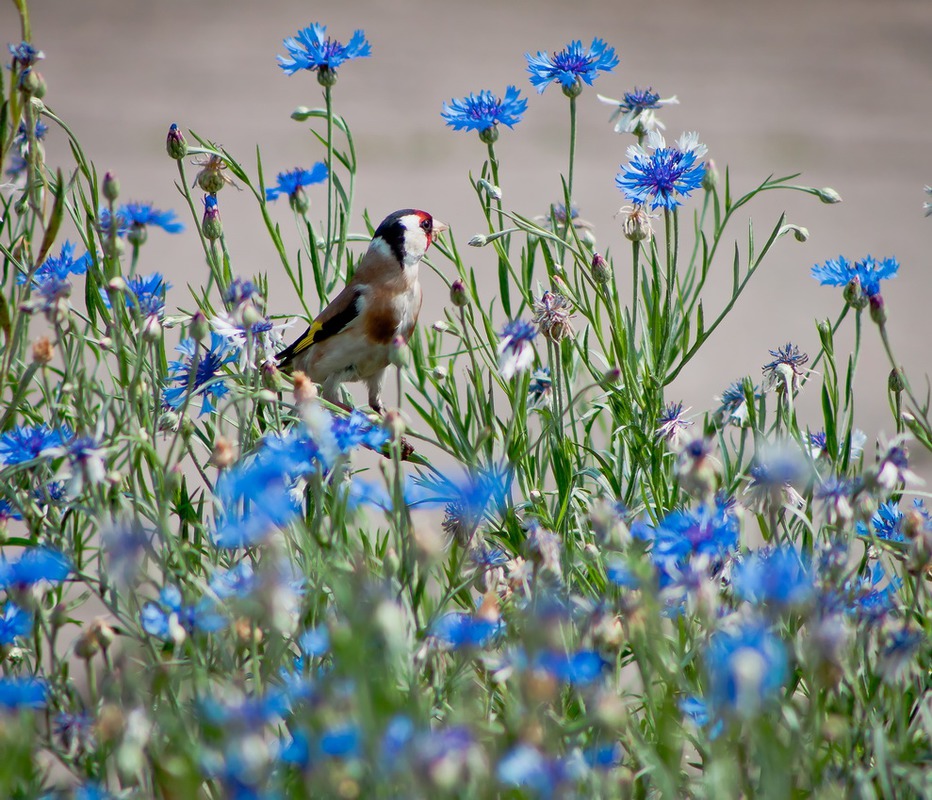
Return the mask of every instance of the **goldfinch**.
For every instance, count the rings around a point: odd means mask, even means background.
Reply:
[[[407,342],[415,326],[422,303],[422,292],[418,279],[418,266],[430,245],[447,226],[421,210],[403,209],[390,214],[377,228],[367,251],[347,285],[317,317],[300,338],[276,356],[280,367],[292,367],[307,374],[312,381],[321,384],[323,398],[340,406],[339,389],[343,382],[361,381],[367,384],[369,405],[379,414],[383,413],[381,390],[393,342],[397,336]]]

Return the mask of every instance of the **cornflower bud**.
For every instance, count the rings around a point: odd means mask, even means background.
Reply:
[[[102,194],[106,200],[113,202],[118,199],[120,191],[120,185],[118,180],[112,172],[107,171],[104,176],[102,187]]]
[[[299,186],[289,195],[289,205],[295,212],[302,215],[307,213],[311,205],[309,197],[304,189]]]
[[[43,365],[50,363],[53,359],[54,353],[54,348],[52,343],[48,336],[42,336],[33,343],[32,352],[32,358],[33,362]]]
[[[883,297],[879,293],[870,296],[869,301],[870,308],[869,310],[872,321],[879,325],[884,325],[887,319]]]
[[[469,301],[465,284],[461,279],[455,279],[451,285],[450,290],[450,299],[454,306],[461,308],[468,305]]]
[[[202,166],[195,179],[198,186],[205,192],[209,194],[216,194],[230,181],[222,172],[226,165],[221,157],[214,155],[210,155],[206,161],[198,161]]]
[[[715,164],[714,160],[710,159],[706,164],[706,168],[702,180],[702,188],[707,192],[712,191],[716,188],[719,182],[719,172]]]
[[[192,316],[189,325],[189,333],[194,339],[201,340],[210,334],[210,326],[206,316],[199,308]]]
[[[904,372],[902,367],[899,367],[892,370],[891,371],[888,378],[888,390],[893,393],[899,394],[905,390]]]
[[[166,148],[170,157],[176,160],[180,160],[186,156],[188,150],[187,143],[183,134],[175,123],[172,123],[167,136]]]
[[[825,187],[825,188],[814,190],[819,199],[826,204],[834,204],[841,203],[842,199],[839,193],[831,187]]]
[[[843,297],[848,305],[856,309],[862,309],[869,304],[869,298],[863,290],[859,276],[854,276],[845,286],[843,290]]]
[[[218,204],[215,196],[211,195],[207,195],[204,200],[204,204],[205,208],[202,223],[202,231],[205,237],[209,240],[216,240],[222,235],[222,224]]]
[[[623,224],[623,234],[629,241],[649,241],[653,234],[650,221],[650,217],[641,205],[634,205],[626,215]]]
[[[610,266],[603,256],[598,253],[594,253],[591,266],[592,277],[595,283],[603,287],[612,281],[612,271]]]

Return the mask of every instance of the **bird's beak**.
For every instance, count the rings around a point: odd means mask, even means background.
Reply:
[[[432,225],[431,241],[436,241],[441,233],[449,229],[449,226],[441,222],[435,218]]]

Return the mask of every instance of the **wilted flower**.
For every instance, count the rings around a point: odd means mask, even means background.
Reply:
[[[529,382],[527,404],[528,410],[539,410],[549,406],[551,402],[552,388],[552,379],[549,367],[544,367],[534,371]]]
[[[35,47],[30,43],[24,41],[16,45],[8,44],[8,49],[13,57],[12,61],[14,67],[27,68],[32,66],[40,60],[45,58],[44,52]]]
[[[656,130],[648,134],[646,144],[653,152],[649,153],[638,144],[628,146],[627,155],[630,163],[616,177],[616,185],[632,201],[639,204],[650,203],[653,210],[661,207],[672,211],[681,204],[680,197],[687,197],[701,186],[705,168],[699,160],[707,151],[706,146],[698,142],[698,133],[684,133],[672,147],[667,147],[664,139]]]
[[[537,330],[533,323],[522,320],[515,320],[507,323],[500,334],[501,341],[498,348],[499,364],[500,373],[503,379],[510,380],[515,374],[527,370],[534,361],[535,352],[531,343],[537,335]]]
[[[721,404],[714,414],[723,423],[730,422],[739,426],[746,425],[748,417],[747,397],[745,393],[744,382],[740,380],[732,383],[722,392],[721,396],[717,398]],[[751,393],[752,397],[757,399],[761,396],[757,386],[753,386]]]
[[[650,241],[653,235],[652,221],[656,216],[649,214],[642,204],[636,203],[631,206],[623,206],[618,213],[623,215],[622,232],[626,239],[633,242]]]
[[[801,378],[809,373],[802,366],[809,361],[809,355],[800,351],[798,347],[790,342],[776,350],[769,351],[774,360],[764,365],[762,369],[768,388],[782,391],[786,388],[793,393],[798,391]]]
[[[814,498],[820,501],[824,506],[829,524],[844,524],[851,521],[853,514],[852,499],[856,487],[855,483],[844,478],[830,477],[814,490]]]
[[[805,477],[807,468],[799,450],[791,445],[785,446],[776,446],[762,447],[749,471],[750,482],[745,491],[749,507],[761,511],[787,506],[800,509],[805,507],[805,500],[791,484]]]
[[[527,70],[530,74],[530,81],[537,89],[538,93],[542,93],[550,83],[559,82],[567,95],[576,97],[581,91],[583,82],[591,86],[600,71],[610,72],[620,62],[613,49],[602,40],[596,37],[588,50],[584,51],[581,41],[575,40],[569,43],[566,48],[552,55],[539,51],[535,57],[526,52]]]
[[[662,130],[666,128],[653,112],[663,106],[680,103],[675,95],[664,100],[650,88],[642,90],[636,88],[631,92],[625,92],[623,100],[616,100],[597,94],[598,99],[603,103],[616,107],[609,120],[615,122],[614,129],[616,133],[630,133],[640,137],[653,130]]]
[[[665,440],[673,450],[677,449],[687,429],[695,423],[684,418],[685,413],[691,409],[683,407],[682,402],[675,403],[671,402],[665,406],[657,420],[658,424],[655,434],[658,438]]]
[[[881,489],[888,493],[892,492],[900,485],[908,486],[922,484],[923,480],[909,468],[908,451],[905,445],[908,437],[904,434],[892,438],[884,447],[878,448],[877,463],[874,469],[874,479]]]
[[[574,316],[571,312],[572,306],[569,301],[564,295],[550,291],[546,291],[541,298],[533,300],[534,320],[538,325],[542,335],[554,342],[558,342],[567,336],[572,336],[573,331],[570,319]]]
[[[228,168],[226,161],[220,156],[216,154],[209,154],[196,159],[192,163],[196,166],[201,167],[192,186],[197,185],[205,192],[209,194],[216,194],[228,184],[238,188],[232,178],[224,173]]]

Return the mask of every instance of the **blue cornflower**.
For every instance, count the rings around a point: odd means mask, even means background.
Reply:
[[[499,782],[507,786],[522,787],[542,797],[550,797],[564,778],[560,763],[549,758],[537,748],[528,744],[518,744],[504,754],[497,766],[496,773]]]
[[[813,497],[823,503],[830,522],[850,520],[853,515],[853,509],[851,503],[851,499],[858,484],[854,481],[839,477],[831,476],[813,491]]]
[[[654,543],[653,556],[655,561],[681,561],[692,556],[706,556],[718,561],[733,553],[739,546],[739,527],[738,520],[729,508],[717,503],[713,505],[704,504],[693,510],[674,511],[659,522],[653,533]]]
[[[290,37],[282,40],[291,58],[277,56],[280,68],[287,74],[291,75],[302,69],[319,72],[318,80],[323,83],[335,80],[335,70],[348,60],[371,56],[371,47],[362,30],[356,30],[350,40],[346,45],[325,36],[326,26],[316,23],[299,31],[295,37]]]
[[[297,641],[299,647],[303,655],[307,657],[320,658],[327,654],[330,650],[330,636],[329,629],[324,625],[320,625],[314,628],[308,629],[298,636]]]
[[[169,381],[179,383],[176,387],[165,389],[163,395],[165,404],[171,408],[181,408],[189,391],[192,396],[201,395],[201,415],[215,411],[214,402],[228,393],[228,387],[224,384],[223,367],[237,359],[238,351],[226,338],[212,331],[210,349],[205,351],[194,338],[183,340],[175,349],[188,357],[183,361],[173,361],[168,363],[173,373]],[[190,374],[194,367],[194,375]]]
[[[513,320],[506,324],[499,335],[501,339],[498,349],[500,375],[503,379],[510,380],[515,374],[527,370],[534,360],[535,352],[531,343],[537,335],[538,329],[533,323],[523,320]]]
[[[282,172],[277,175],[277,185],[266,189],[266,201],[273,201],[283,194],[292,199],[296,199],[304,187],[319,183],[327,179],[328,173],[326,164],[318,161],[309,171],[298,167],[286,172]]]
[[[129,232],[131,240],[141,244],[144,240],[148,226],[158,227],[169,233],[175,234],[184,230],[184,225],[176,219],[176,214],[173,210],[162,211],[155,209],[151,203],[146,204],[133,202],[119,206],[114,216],[117,235],[121,236]],[[100,220],[101,229],[108,233],[113,222],[108,209],[102,209]]]
[[[358,445],[363,445],[378,450],[392,438],[386,428],[372,424],[366,415],[355,409],[346,417],[333,415],[331,430],[337,446],[341,454],[347,454]]]
[[[414,724],[409,717],[399,714],[392,717],[387,724],[380,740],[379,753],[380,767],[389,772],[397,771],[401,761],[407,757],[410,746],[415,737],[416,729]]]
[[[575,40],[569,43],[563,50],[552,55],[539,51],[535,57],[526,52],[527,70],[530,74],[530,81],[537,89],[538,93],[542,93],[551,82],[559,81],[565,93],[575,96],[581,91],[581,81],[591,86],[599,71],[609,72],[620,63],[614,49],[598,38],[594,38],[588,51],[584,51],[581,41]]]
[[[59,551],[42,546],[25,549],[16,561],[9,561],[0,554],[0,589],[11,589],[23,590],[44,581],[55,584],[61,583],[71,572],[73,567],[69,558]]]
[[[887,502],[881,504],[875,514],[870,519],[870,530],[867,525],[859,520],[857,524],[857,534],[869,538],[872,534],[880,539],[895,542],[904,542],[905,538],[902,529],[904,516],[895,503]]]
[[[779,694],[788,676],[788,663],[785,645],[761,622],[750,621],[733,630],[716,632],[711,638],[704,659],[710,701],[716,713],[731,712],[743,717],[753,716],[769,701]]]
[[[0,646],[12,645],[17,637],[25,637],[30,635],[33,625],[33,619],[32,615],[12,602],[7,601],[0,616]]]
[[[622,100],[616,100],[597,94],[598,99],[602,102],[616,107],[609,121],[615,121],[614,131],[618,133],[633,133],[637,135],[642,135],[652,130],[662,130],[666,128],[657,118],[654,111],[666,105],[679,103],[677,96],[664,99],[650,88],[643,90],[636,88],[631,92],[626,92]]]
[[[188,635],[198,631],[211,632],[219,630],[226,625],[226,621],[217,611],[212,601],[204,599],[195,605],[183,604],[180,590],[176,586],[168,585],[161,590],[158,602],[149,601],[143,607],[140,613],[141,626],[146,633],[164,641],[173,641],[178,642]]]
[[[673,211],[682,203],[681,197],[687,197],[701,186],[706,166],[698,160],[707,152],[706,146],[698,142],[698,133],[685,133],[671,147],[667,147],[664,138],[654,130],[647,135],[647,147],[654,151],[650,154],[638,144],[631,145],[626,152],[630,163],[615,178],[616,186],[627,198],[640,205],[650,204],[652,209],[662,208]]]
[[[843,588],[847,599],[846,611],[868,624],[878,624],[897,608],[897,593],[902,584],[902,580],[895,575],[888,580],[883,566],[878,562],[873,565],[868,575],[848,581]]]
[[[752,603],[772,605],[778,607],[800,606],[811,600],[816,592],[811,570],[796,550],[790,547],[754,552],[734,569],[733,584],[738,596]]]
[[[10,178],[14,180],[25,174],[28,169],[28,162],[20,155],[13,153],[10,158],[9,166],[6,171],[6,175]]]
[[[436,619],[429,628],[428,634],[440,643],[446,645],[455,650],[469,647],[483,648],[491,644],[498,633],[504,628],[501,621],[484,618],[463,612],[449,612]]]
[[[46,424],[31,426],[17,426],[10,430],[0,434],[0,463],[14,465],[53,455],[50,451],[63,446],[72,436],[71,431],[66,427],[53,430]]]
[[[688,696],[681,699],[678,704],[681,713],[699,728],[708,728],[708,733],[710,740],[716,739],[722,732],[724,725],[723,720],[718,720],[711,724],[713,720],[709,704],[701,698],[696,696]]]
[[[22,519],[22,514],[16,509],[12,505],[9,500],[0,497],[0,530],[8,520],[13,519],[18,520]]]
[[[531,376],[528,387],[527,406],[528,410],[538,410],[550,406],[552,391],[552,379],[549,367],[544,367],[535,371]]]
[[[509,85],[506,90],[504,98],[500,99],[489,90],[483,90],[476,94],[472,93],[461,99],[454,99],[448,104],[444,103],[441,116],[446,120],[446,124],[456,130],[473,130],[485,135],[484,141],[494,141],[497,136],[497,124],[503,124],[510,128],[519,122],[527,107],[527,98],[520,98],[520,92],[515,86]]]
[[[609,665],[598,652],[591,650],[581,650],[574,653],[567,653],[559,651],[546,651],[539,653],[533,662],[533,666],[550,674],[558,680],[572,685],[585,686],[590,684],[599,678]]]
[[[138,276],[130,277],[127,281],[127,302],[132,307],[137,307],[143,317],[161,319],[164,314],[166,291],[171,288],[171,284],[165,281],[164,277],[157,272],[146,276]]]
[[[92,262],[92,258],[89,252],[77,259],[73,258],[75,245],[66,240],[63,244],[58,257],[50,256],[34,271],[32,278],[33,285],[40,286],[52,280],[65,281],[69,275],[76,275],[85,274],[89,266]],[[17,284],[24,284],[27,279],[26,273],[19,273],[17,277]]]
[[[45,707],[48,696],[48,686],[44,681],[34,678],[0,677],[0,708],[13,711],[21,709],[35,709]]]
[[[842,256],[837,259],[829,259],[822,265],[812,266],[811,275],[824,286],[847,286],[856,279],[867,298],[880,294],[880,281],[895,277],[900,266],[896,259],[891,257],[878,261],[869,255],[862,260],[852,263]]]
[[[13,57],[13,66],[18,65],[23,68],[27,68],[32,66],[38,61],[45,58],[44,52],[36,48],[31,44],[25,41],[16,45],[8,44],[8,48]]]
[[[242,462],[221,475],[215,487],[215,496],[222,511],[218,516],[217,528],[213,535],[213,542],[220,548],[250,547],[262,541],[274,528],[287,526],[299,514],[299,508],[291,494],[291,475],[297,467],[296,457],[288,450],[275,451],[263,448],[256,458]]]

